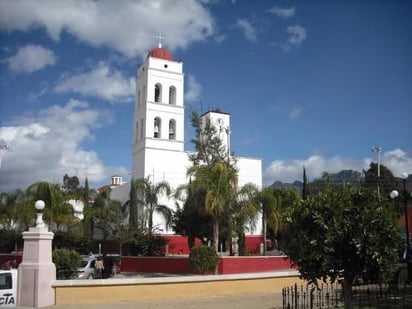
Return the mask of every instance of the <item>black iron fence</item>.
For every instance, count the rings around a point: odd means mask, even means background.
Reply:
[[[299,286],[295,284],[294,286],[288,287],[282,289],[283,307],[285,309],[328,308],[343,308],[344,304],[343,297],[343,288],[341,284],[327,284]],[[412,308],[412,287],[389,284],[357,285],[352,287],[352,305],[361,308]]]

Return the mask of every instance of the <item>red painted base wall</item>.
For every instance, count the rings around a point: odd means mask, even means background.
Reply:
[[[218,274],[230,274],[245,273],[262,272],[275,271],[288,270],[293,269],[290,259],[286,257],[282,256],[258,256],[254,257],[221,257],[218,267]]]
[[[218,274],[225,274],[248,273],[259,272],[265,272],[274,271],[289,270],[293,269],[289,258],[278,256],[252,256],[250,257],[221,257],[218,266]],[[121,272],[153,272],[179,274],[188,274],[193,273],[189,266],[189,261],[188,256],[183,256],[179,257],[123,257],[121,261]]]
[[[188,245],[187,237],[179,235],[162,235],[160,236],[169,240],[169,254],[174,255],[179,255],[181,254],[186,255],[190,253],[190,249]],[[253,236],[249,235],[245,237],[246,252],[250,254],[260,254],[260,244],[263,243],[263,236],[259,235]],[[199,239],[195,239],[195,245],[199,245],[201,243]]]

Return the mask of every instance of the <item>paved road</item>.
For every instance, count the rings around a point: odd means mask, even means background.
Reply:
[[[172,309],[176,308],[183,309],[236,309],[275,309],[282,308],[282,297],[281,293],[261,293],[257,294],[249,294],[233,296],[203,297],[198,298],[166,300],[159,299],[159,300],[142,301],[126,303],[86,305],[58,305],[45,308],[50,309],[133,309]]]

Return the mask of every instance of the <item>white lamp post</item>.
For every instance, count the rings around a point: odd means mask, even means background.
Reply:
[[[6,144],[4,140],[0,140],[0,168],[1,166],[2,158],[3,150],[8,150],[9,148],[7,144]]]
[[[372,152],[377,153],[378,157],[377,175],[378,181],[377,180],[378,194],[379,196],[380,192],[380,159],[381,147],[379,146],[376,146],[372,147]]]

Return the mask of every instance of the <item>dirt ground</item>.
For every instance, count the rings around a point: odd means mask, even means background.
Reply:
[[[58,305],[45,308],[50,309],[129,309],[172,309],[176,308],[183,309],[233,309],[275,309],[282,308],[282,297],[281,293],[262,293],[260,294],[250,294],[230,296],[206,297],[186,299],[162,300],[160,297],[159,300],[143,301],[126,303],[86,305]]]

